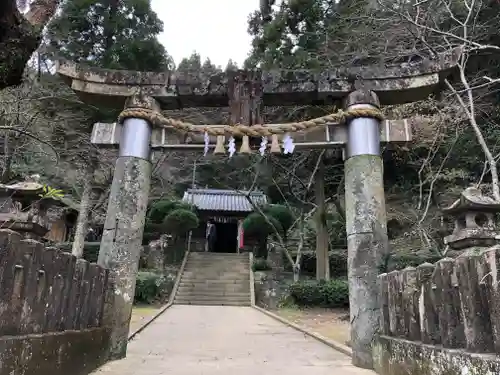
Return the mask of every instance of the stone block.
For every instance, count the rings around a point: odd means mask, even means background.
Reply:
[[[491,326],[491,330],[494,350],[495,353],[500,354],[500,287],[499,283],[500,269],[500,246],[495,246],[483,251],[481,255],[481,259],[483,268],[482,277],[479,284],[483,284],[486,292],[486,302],[488,306]]]
[[[479,354],[469,353],[463,350],[446,349],[440,346],[428,345],[417,342],[413,342],[401,339],[384,336],[380,336],[375,340],[373,353],[374,361],[374,368],[376,372],[381,375],[460,375],[464,374],[473,375],[495,375],[500,373],[500,357],[489,354]]]
[[[381,334],[386,335],[390,335],[390,323],[389,300],[389,289],[388,280],[389,278],[387,273],[382,273],[384,274],[379,275],[378,280],[380,292],[380,301],[381,315],[380,328]]]
[[[461,312],[460,297],[454,267],[454,260],[449,258],[444,258],[437,263],[433,276],[433,281],[436,288],[435,291],[439,291],[439,296],[440,302],[438,311],[442,345],[446,348],[465,348],[465,343],[463,321]]]
[[[476,255],[468,255],[464,256],[459,256],[455,261],[461,304],[461,309],[463,316],[466,346],[468,351],[484,353],[493,351],[493,338],[491,332],[491,323],[489,317],[489,308],[486,302],[485,289],[480,287],[480,282],[483,276],[480,257]]]
[[[401,271],[402,283],[401,282],[402,294],[402,304],[403,326],[404,329],[403,336],[408,339],[416,341],[420,340],[421,335],[420,322],[420,318],[418,312],[418,295],[419,295],[417,287],[417,274],[416,269],[412,267],[408,267]]]
[[[425,263],[417,267],[417,286],[420,290],[419,297],[419,310],[421,334],[421,342],[428,344],[440,344],[439,314],[436,308],[433,288],[432,283],[432,277],[435,267],[433,264]]]
[[[86,375],[107,361],[106,352],[102,350],[108,346],[109,338],[109,331],[101,328],[91,330],[58,332],[35,335],[0,337],[0,375],[23,374],[50,375]]]

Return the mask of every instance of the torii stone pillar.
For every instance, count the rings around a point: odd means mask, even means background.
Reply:
[[[119,147],[119,154],[116,164],[109,199],[105,224],[99,253],[98,264],[109,269],[113,279],[114,290],[113,315],[110,320],[111,326],[110,359],[119,359],[126,356],[130,320],[134,298],[136,279],[142,245],[142,240],[149,194],[152,168],[150,160],[152,127],[146,120],[134,118],[128,118],[124,120]],[[126,108],[145,108],[159,111],[159,107],[153,98],[133,96],[126,101]]]
[[[346,149],[345,174],[345,207],[348,250],[348,269],[351,333],[352,361],[355,366],[373,369],[372,343],[379,326],[380,312],[378,299],[379,291],[377,284],[377,277],[380,271],[380,266],[388,249],[388,244],[383,176],[383,162],[380,156],[380,122],[372,118],[358,118],[350,121],[347,125],[348,140]],[[376,94],[370,91],[358,90],[349,94],[345,103],[346,109],[365,108],[379,108],[379,102]]]

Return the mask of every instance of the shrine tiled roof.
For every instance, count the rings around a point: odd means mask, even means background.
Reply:
[[[263,205],[267,204],[267,198],[264,193],[257,191],[243,191],[216,189],[189,189],[184,193],[183,202],[190,203],[194,205],[198,210],[207,211],[245,212],[251,212],[255,210],[252,204],[248,201],[247,196],[256,205]]]

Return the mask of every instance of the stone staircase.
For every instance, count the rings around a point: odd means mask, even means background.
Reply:
[[[250,279],[250,263],[248,254],[193,252],[189,254],[174,300],[174,304],[211,305],[250,306],[251,302]]]

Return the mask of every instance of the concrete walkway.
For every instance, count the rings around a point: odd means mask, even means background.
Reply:
[[[289,375],[374,375],[374,372],[357,368],[351,365],[349,357],[277,321],[250,307],[196,306],[174,305],[129,343],[127,359],[109,363],[93,374],[126,375],[252,375],[277,375],[281,373]]]

